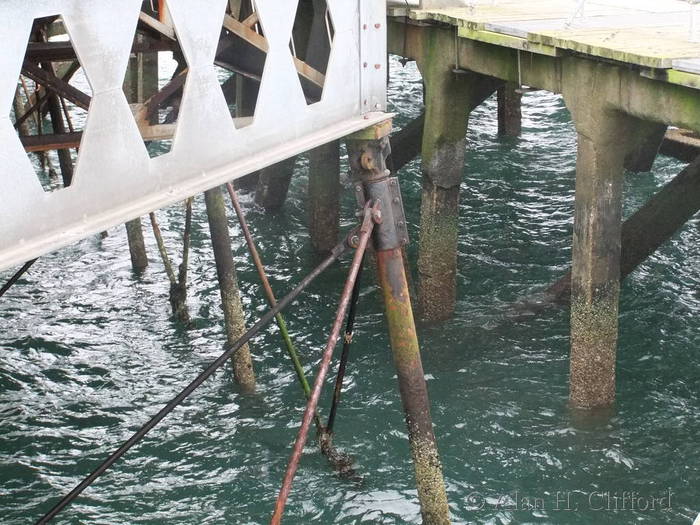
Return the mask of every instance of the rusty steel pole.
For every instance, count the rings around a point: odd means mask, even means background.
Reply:
[[[406,226],[398,180],[386,169],[386,157],[391,153],[387,136],[391,129],[391,120],[375,127],[352,136],[348,141],[348,152],[359,202],[369,200],[380,203],[382,216],[381,221],[374,229],[374,244],[379,279],[382,290],[390,339],[408,431],[422,516],[424,525],[446,525],[451,523],[442,469],[430,413],[429,399],[423,370],[405,269],[402,249],[408,242]]]
[[[345,314],[350,303],[353,290],[373,229],[378,207],[370,208],[368,203],[364,210],[364,219],[357,235],[350,238],[350,242],[357,248],[343,289],[335,318],[314,383],[311,395],[307,402],[302,421],[285,474],[282,486],[277,499],[270,525],[280,525],[287,500],[291,491],[293,479],[298,468],[302,453],[308,437],[308,433],[317,408],[326,375],[329,369],[333,351],[337,344]]]

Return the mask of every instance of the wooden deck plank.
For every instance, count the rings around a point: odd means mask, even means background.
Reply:
[[[544,55],[553,56],[557,56],[562,55],[563,51],[555,47],[529,41],[527,39],[501,33],[484,30],[474,30],[467,27],[458,27],[458,34],[460,37],[497,45],[531,52]]]
[[[610,30],[575,30],[544,32],[528,35],[532,40],[547,45],[626,63],[656,68],[671,68],[675,59],[682,58],[693,58],[700,55],[700,44],[689,42],[687,38],[688,32],[686,27],[671,26],[667,27],[639,28],[626,28],[611,32]]]
[[[697,73],[696,64],[687,60],[700,58],[700,42],[691,41],[689,24],[691,4],[680,0],[607,0],[587,1],[583,16],[571,19],[574,5],[571,0],[546,0],[536,3],[508,0],[498,0],[493,4],[488,0],[484,4],[474,0],[473,5],[438,9],[412,9],[409,14],[410,18],[421,21],[436,21],[456,26],[461,37],[522,49],[536,48],[547,54],[551,54],[551,48],[576,52],[646,67],[669,69],[680,63],[676,70]]]

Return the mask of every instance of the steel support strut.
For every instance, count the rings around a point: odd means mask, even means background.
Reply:
[[[433,430],[427,388],[424,376],[407,280],[405,272],[402,248],[408,241],[402,202],[398,182],[386,168],[386,158],[389,153],[388,133],[391,128],[390,122],[351,137],[348,141],[349,159],[356,185],[356,192],[361,198],[380,203],[382,216],[380,223],[376,225],[373,236],[379,279],[383,295],[391,345],[398,378],[401,397],[405,413],[412,456],[414,463],[418,494],[424,525],[442,525],[450,523],[449,512],[441,463]]]

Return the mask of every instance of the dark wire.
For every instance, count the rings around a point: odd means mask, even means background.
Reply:
[[[31,267],[38,259],[34,259],[25,263],[20,270],[12,276],[8,282],[0,289],[0,297],[2,297]]]
[[[178,406],[197,388],[218,369],[246,343],[265,326],[274,319],[275,315],[295,300],[311,283],[317,277],[342,255],[347,249],[350,236],[332,250],[330,255],[297,285],[289,294],[279,301],[277,305],[271,309],[249,330],[201,373],[184,389],[114,452],[96,469],[55,505],[52,509],[36,522],[36,525],[46,524],[74,500],[102,474],[131,448],[145,437],[147,433]]]
[[[361,285],[362,270],[364,265],[365,257],[363,257],[357,276],[352,293],[351,301],[348,313],[342,351],[337,375],[335,384],[333,397],[327,424],[325,429],[328,434],[332,433],[342,390],[348,359],[354,331],[354,326],[356,315],[356,311]]]

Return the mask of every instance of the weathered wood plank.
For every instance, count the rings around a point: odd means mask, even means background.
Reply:
[[[582,15],[574,17],[574,3],[569,0],[544,0],[534,3],[509,0],[497,0],[493,3],[473,0],[472,5],[437,9],[409,9],[408,16],[415,21],[433,21],[456,26],[460,36],[512,48],[552,54],[550,48],[566,52],[570,51],[652,68],[671,68],[694,73],[700,71],[700,63],[681,62],[679,68],[673,65],[681,59],[697,59],[700,55],[700,42],[691,41],[689,24],[691,5],[679,0],[609,0],[587,1]]]

